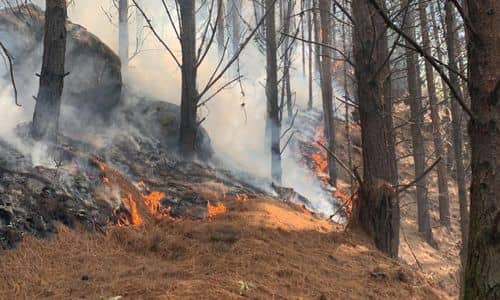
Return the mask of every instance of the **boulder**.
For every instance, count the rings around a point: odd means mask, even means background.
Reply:
[[[70,73],[65,79],[63,95],[63,104],[73,108],[78,112],[78,116],[87,121],[95,116],[107,117],[112,110],[120,104],[122,87],[121,64],[119,57],[105,44],[82,26],[68,22],[67,27],[68,32],[65,70]],[[42,9],[35,5],[30,4],[12,8],[5,8],[0,10],[0,38],[13,57],[14,62],[15,76],[21,91],[21,101],[24,105],[32,97],[23,93],[24,89],[33,92],[39,84],[35,74],[40,72],[41,67],[43,48],[42,50],[45,17]]]

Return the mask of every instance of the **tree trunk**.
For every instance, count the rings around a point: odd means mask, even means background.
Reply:
[[[456,172],[456,178],[458,187],[458,191],[460,210],[460,219],[462,238],[462,244],[464,248],[467,244],[467,235],[469,219],[467,206],[467,198],[465,172],[463,157],[462,118],[462,113],[458,103],[450,93],[451,102],[452,120],[452,134]],[[456,36],[455,32],[456,28],[456,22],[451,2],[446,2],[445,7],[446,15],[445,19],[446,25],[446,38],[448,54],[448,64],[451,69],[458,71],[456,57],[457,53],[456,48]],[[458,75],[454,72],[449,72],[450,83],[459,91],[459,80]],[[465,255],[466,249],[462,249],[462,257]]]
[[[411,131],[413,151],[415,178],[420,177],[425,171],[425,152],[422,132],[421,127],[423,120],[422,95],[419,82],[418,62],[416,54],[414,51],[407,48],[406,53],[407,76],[409,93],[408,103],[410,107],[411,121]],[[430,222],[429,208],[427,196],[427,185],[425,176],[416,183],[417,211],[418,230],[424,237],[429,244],[434,244]],[[413,40],[416,40],[414,11],[410,6],[406,15],[406,22],[403,29]],[[409,5],[408,0],[401,0],[401,6],[405,9]],[[407,41],[406,46],[411,47]]]
[[[218,51],[220,56],[222,56],[224,52],[225,42],[225,7],[224,0],[217,0],[217,9],[218,13],[217,28],[217,33],[216,31],[217,37]]]
[[[449,173],[452,177],[456,175],[454,167],[455,162],[453,142],[452,135],[452,129],[451,122],[452,118],[451,113],[451,103],[453,100],[449,97],[450,93],[449,88],[443,79],[441,77],[442,93],[446,104],[446,113],[445,122],[450,126],[446,126],[446,135],[450,140],[446,144],[445,148],[446,154],[446,160],[447,168]],[[444,17],[444,11],[442,8],[441,1],[435,1],[435,5],[431,5],[432,11],[432,20],[435,28],[434,33],[436,43],[435,47],[437,48],[437,56],[440,61],[444,61],[443,58],[445,56],[442,52],[439,46],[446,43],[446,23]],[[439,31],[436,19],[437,21],[438,19],[442,29],[443,40],[439,36]]]
[[[196,31],[195,8],[195,0],[184,0],[179,2],[179,6],[181,15],[181,30],[180,34],[181,38],[182,54],[182,69],[181,113],[180,136],[180,149],[183,155],[189,158],[195,154],[195,144],[198,126],[197,121],[197,110],[198,94],[196,81],[197,79],[196,54]]]
[[[436,157],[444,158],[445,153],[440,128],[440,123],[439,110],[437,104],[437,98],[433,68],[431,64],[426,59],[425,64],[425,69],[431,115],[433,134],[433,139]],[[450,216],[450,209],[448,185],[448,178],[445,160],[441,160],[437,166],[438,193],[440,223],[447,227],[451,227]],[[431,54],[431,49],[427,16],[426,8],[427,6],[425,0],[419,0],[419,13],[421,25],[421,32],[424,50],[425,48]]]
[[[349,88],[348,83],[349,79],[348,74],[348,66],[347,62],[343,62],[343,75],[344,85],[343,83],[345,106],[345,127],[346,143],[348,162],[348,166],[351,171],[353,168],[352,152],[350,126],[350,113],[349,106],[348,102],[350,98],[349,93]],[[346,18],[345,14],[342,14],[342,32],[343,50],[346,55],[350,52],[347,47],[347,39]],[[353,184],[353,180],[352,176],[349,176],[349,180],[352,187]],[[348,7],[347,1],[344,2],[345,7]]]
[[[282,97],[286,98],[286,103],[288,120],[292,120],[291,119],[293,115],[291,87],[290,75],[290,71],[292,60],[291,56],[292,54],[292,44],[294,41],[288,37],[285,36],[282,44],[283,68],[283,92]],[[283,7],[281,8],[283,13],[282,16],[282,22],[283,30],[286,35],[290,34],[292,14],[293,8],[292,4],[295,2],[291,1],[286,1],[286,5],[282,2]]]
[[[267,107],[267,128],[269,129],[271,140],[271,174],[274,181],[281,184],[282,171],[281,164],[281,153],[280,144],[281,124],[279,114],[278,92],[277,57],[276,25],[275,22],[275,4],[273,0],[266,0],[266,12],[268,12],[265,23],[266,37],[266,64],[267,78],[266,85]]]
[[[118,6],[119,14],[119,56],[121,61],[122,67],[122,71],[127,70],[129,57],[129,42],[128,19],[128,0],[119,0],[119,8]]]
[[[313,2],[313,12],[314,34],[314,41],[319,42],[321,42],[321,31],[319,7],[318,4],[319,4],[319,0],[312,0]],[[321,50],[319,44],[315,44],[315,59],[316,73],[320,74],[321,70],[321,65],[320,60]]]
[[[392,116],[393,112],[393,93],[391,69],[390,60],[383,66],[383,74],[385,74],[384,88],[383,97],[384,97],[383,104],[383,117],[385,125],[385,129],[388,139],[387,143],[387,147],[389,152],[389,156],[395,159],[391,159],[390,167],[392,176],[391,183],[396,186],[398,182],[398,176],[396,156],[396,134],[394,128],[394,124]],[[388,54],[388,37],[385,33],[381,38],[381,47],[380,52]],[[385,5],[385,2],[381,3]]]
[[[45,139],[52,142],[56,142],[57,138],[59,117],[61,104],[61,96],[63,91],[65,72],[64,63],[65,65],[66,35],[67,5],[65,0],[46,0],[43,59],[40,77],[39,89],[33,118],[32,131],[32,137],[38,140]]]
[[[331,66],[332,68],[332,51],[326,47],[321,47],[321,71],[320,76],[323,108],[325,128],[324,132],[326,141],[327,141],[329,150],[333,153],[335,153],[335,122],[333,114],[333,100],[332,77]],[[319,0],[319,4],[322,38],[321,43],[328,45],[332,40],[331,33],[330,0]],[[334,158],[332,156],[328,156],[328,161],[329,181],[332,186],[336,186],[336,180],[337,178]]]
[[[399,239],[399,204],[393,190],[393,186],[391,182],[394,178],[393,169],[388,167],[394,159],[388,148],[390,138],[386,130],[386,124],[384,118],[391,117],[384,114],[384,81],[387,76],[383,70],[387,55],[387,45],[384,45],[384,40],[377,35],[386,31],[386,26],[374,7],[365,0],[352,0],[352,14],[356,24],[353,39],[355,67],[355,74],[358,85],[357,93],[359,106],[363,152],[363,162],[364,180],[359,197],[354,204],[353,221],[361,226],[373,238],[377,248],[392,257],[398,257]]]
[[[470,39],[468,45],[469,75],[469,91],[471,98],[472,111],[475,117],[469,124],[469,131],[471,139],[472,157],[472,171],[470,225],[467,256],[465,270],[464,299],[500,299],[500,172],[499,168],[500,152],[500,110],[499,106],[500,98],[500,57],[499,53],[500,45],[500,1],[492,0],[486,1],[466,0],[468,15],[476,34],[469,33]]]
[[[241,0],[232,0],[231,18],[232,38],[232,46],[233,54],[237,53],[239,51],[241,39],[241,23],[240,16],[242,7],[242,3]]]
[[[308,70],[309,74],[308,79],[308,108],[312,110],[313,104],[313,51],[313,47],[312,43],[308,43]],[[311,42],[312,41],[314,40],[313,35],[313,25],[312,18],[313,13],[314,12],[311,11],[307,12],[308,30],[308,38]],[[308,0],[309,5],[308,8],[313,9],[313,0]]]

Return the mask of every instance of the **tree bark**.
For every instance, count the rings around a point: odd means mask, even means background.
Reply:
[[[242,0],[232,0],[231,17],[232,39],[231,38],[232,44],[232,46],[233,54],[238,52],[240,47],[241,37],[241,24],[240,15],[242,7]]]
[[[387,146],[389,153],[390,157],[394,158],[391,162],[389,167],[391,168],[391,174],[393,174],[391,181],[392,185],[397,185],[398,181],[398,173],[396,157],[396,134],[394,128],[394,124],[392,116],[393,112],[393,97],[392,72],[391,70],[390,59],[382,68],[385,76],[383,98],[384,96],[383,105],[383,117],[385,125],[385,131],[388,137]],[[381,47],[380,51],[387,54],[389,53],[388,46],[388,38],[387,34],[383,34],[381,38]],[[385,5],[385,2],[381,3]]]
[[[343,75],[344,85],[343,83],[345,106],[345,127],[346,143],[348,162],[348,166],[351,171],[353,168],[352,152],[350,126],[350,113],[349,106],[348,102],[350,98],[349,93],[349,88],[348,83],[349,79],[348,75],[348,66],[347,62],[343,62]],[[346,55],[350,52],[347,47],[347,39],[346,18],[345,14],[342,14],[342,32],[343,50]],[[353,180],[352,176],[349,176],[351,187],[353,184]],[[347,0],[344,3],[345,7],[347,7]]]
[[[468,53],[469,61],[469,90],[472,108],[475,117],[469,124],[472,152],[472,174],[469,242],[467,258],[465,268],[465,278],[464,291],[465,299],[500,299],[500,171],[499,167],[500,153],[500,110],[498,106],[500,102],[500,56],[498,50],[500,46],[500,2],[492,0],[476,1],[466,0],[468,16],[476,33],[469,33]]]
[[[314,34],[314,41],[318,42],[319,43],[321,42],[321,28],[320,21],[319,4],[319,0],[312,0],[313,2],[313,12]],[[316,72],[318,75],[321,71],[321,65],[320,58],[321,52],[320,45],[315,43],[315,60]]]
[[[422,95],[419,82],[418,60],[415,51],[408,49],[405,50],[406,54],[407,77],[409,96],[408,103],[410,107],[411,121],[411,131],[413,151],[415,178],[419,178],[425,171],[425,153],[423,137],[421,130],[421,126],[423,122]],[[427,196],[427,181],[424,175],[420,180],[416,182],[417,211],[418,231],[423,234],[426,241],[430,244],[434,244],[430,222],[429,207]],[[406,21],[402,29],[414,40],[416,40],[415,25],[415,11],[411,8],[408,0],[402,0],[401,5],[403,9],[408,9],[406,16]],[[407,41],[406,46],[411,47]]]
[[[57,137],[61,103],[61,96],[63,91],[65,72],[64,63],[65,65],[66,35],[67,5],[65,0],[46,0],[43,59],[39,87],[32,125],[32,137],[38,140],[44,139],[56,143]]]
[[[195,145],[198,126],[197,121],[197,110],[198,94],[196,81],[197,79],[196,54],[196,27],[195,4],[195,0],[184,0],[179,2],[181,18],[181,33],[180,31],[182,54],[182,64],[181,68],[182,76],[181,107],[180,142],[180,149],[183,155],[189,158],[194,156],[195,152]]]
[[[456,179],[458,187],[458,191],[460,211],[460,219],[462,238],[462,244],[464,248],[462,251],[462,258],[466,252],[468,224],[469,222],[465,174],[465,169],[463,159],[462,114],[461,109],[456,99],[453,99],[453,95],[449,95],[452,100],[451,104],[452,118],[452,134],[456,173]],[[453,70],[458,70],[456,56],[457,56],[456,45],[456,21],[453,12],[453,4],[450,2],[446,2],[445,6],[446,38],[448,57],[448,65]],[[449,71],[449,76],[451,84],[459,90],[460,83],[457,73]]]
[[[386,31],[386,27],[382,19],[372,4],[364,0],[352,0],[352,15],[355,21],[354,35],[353,39],[355,67],[355,74],[358,85],[357,93],[359,106],[363,152],[363,166],[364,178],[359,198],[354,204],[353,221],[361,226],[373,239],[377,248],[392,257],[398,257],[399,239],[399,204],[393,190],[393,186],[391,182],[394,178],[393,169],[389,167],[395,158],[391,156],[388,146],[390,142],[384,118],[391,118],[392,116],[384,114],[384,81],[387,76],[383,70],[387,55],[385,41],[377,35]]]
[[[500,67],[500,57],[499,53],[500,45],[500,1],[492,0],[479,1],[475,0],[466,0],[466,4],[469,18],[475,33],[469,33],[468,53],[469,67],[469,91],[471,98],[471,107],[475,117],[469,124],[469,131],[471,139],[472,157],[472,174],[470,220],[470,226],[468,244],[468,251],[465,268],[464,299],[500,299],[500,171],[499,167],[500,153]]]
[[[118,6],[119,14],[119,55],[122,65],[122,71],[127,69],[128,65],[129,55],[129,44],[128,11],[128,0],[119,0],[119,8]]]
[[[277,50],[275,14],[275,2],[272,0],[267,0],[265,1],[267,15],[265,23],[266,39],[266,64],[267,78],[266,85],[267,107],[267,126],[271,140],[271,174],[274,181],[281,184],[282,171],[281,162],[280,136],[281,130],[281,124],[279,114],[280,109],[278,99]]]
[[[434,74],[432,66],[428,61],[425,61],[425,69],[430,108],[433,133],[433,139],[436,156],[444,158],[445,155],[442,136],[441,137],[439,110],[437,104],[437,98]],[[437,166],[438,193],[440,223],[447,227],[451,227],[450,216],[450,207],[448,185],[448,178],[445,160],[441,160]],[[426,9],[427,5],[425,0],[419,0],[419,11],[421,32],[424,50],[425,48],[431,54],[431,47],[429,35],[429,30]]]
[[[309,74],[308,79],[308,108],[312,110],[313,104],[313,47],[312,43],[308,43],[308,70]],[[308,28],[308,38],[311,42],[312,41],[314,40],[313,33],[313,13],[312,9],[314,8],[313,1],[314,0],[308,0],[309,7],[312,11],[307,12]]]
[[[224,52],[225,42],[225,11],[225,7],[224,0],[217,0],[217,11],[219,12],[218,16],[217,25],[217,33],[216,31],[217,37],[218,51],[220,56],[222,56]]]
[[[331,67],[332,69],[332,59],[333,55],[331,50],[326,47],[321,47],[321,71],[320,76],[323,108],[324,120],[324,133],[329,149],[332,153],[335,153],[335,122],[333,112],[333,99],[332,76]],[[330,44],[332,40],[331,27],[331,23],[330,0],[319,0],[319,6],[322,36],[321,37],[321,43],[326,45]],[[332,156],[328,156],[328,163],[329,181],[332,186],[336,186],[336,181],[337,177],[336,172],[335,161]]]

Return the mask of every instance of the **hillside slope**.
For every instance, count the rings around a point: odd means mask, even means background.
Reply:
[[[308,212],[292,205],[282,204],[271,198],[249,199],[239,197],[222,200],[228,211],[203,221],[165,219],[145,226],[112,227],[104,234],[92,234],[60,227],[59,234],[42,241],[28,236],[15,250],[7,251],[0,256],[0,299],[107,299],[118,296],[128,299],[276,299],[441,299],[445,296],[434,289],[428,281],[408,267],[385,257],[371,246],[363,235],[355,232],[343,232],[342,228],[329,222],[317,219]]]

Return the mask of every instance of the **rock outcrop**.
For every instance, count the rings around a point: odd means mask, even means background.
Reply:
[[[122,80],[120,59],[109,47],[82,26],[69,22],[67,26],[68,34],[65,70],[70,73],[65,79],[65,84],[63,94],[63,103],[78,112],[77,116],[85,121],[89,121],[96,116],[106,119],[110,112],[117,107],[121,100]],[[37,87],[38,81],[34,74],[40,72],[43,51],[42,46],[45,19],[43,10],[34,5],[25,5],[18,8],[5,8],[0,11],[0,37],[13,57],[16,81],[20,87]],[[26,95],[33,90],[26,88],[21,91],[22,102],[31,101],[31,95]],[[72,118],[63,113],[63,118]]]

